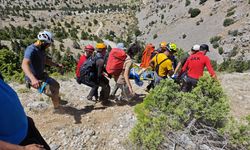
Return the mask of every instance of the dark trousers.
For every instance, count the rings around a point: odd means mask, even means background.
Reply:
[[[29,117],[27,117],[28,119],[28,132],[25,138],[19,145],[23,146],[31,144],[36,144],[43,145],[46,150],[50,150],[50,147],[49,146],[43,138],[38,130],[35,126],[33,119]]]
[[[102,76],[98,84],[96,83],[90,87],[92,87],[92,88],[88,96],[91,97],[96,96],[96,95],[98,91],[98,87],[100,86],[101,87],[100,98],[99,96],[100,101],[107,101],[109,97],[110,91],[109,81],[106,77]]]
[[[182,91],[185,92],[189,92],[195,87],[196,87],[198,80],[199,79],[190,78],[192,77],[185,76],[183,79],[183,84],[181,88]]]
[[[150,90],[150,89],[154,88],[154,80],[151,80],[147,87],[146,87],[149,92]]]

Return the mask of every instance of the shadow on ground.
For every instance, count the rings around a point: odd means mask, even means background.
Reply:
[[[80,124],[81,122],[81,116],[85,114],[89,113],[94,110],[104,109],[108,107],[94,107],[94,105],[89,105],[91,106],[86,106],[82,109],[77,109],[73,107],[69,106],[67,106],[63,107],[63,108],[65,112],[65,114],[68,114],[74,117],[75,123],[76,124]]]

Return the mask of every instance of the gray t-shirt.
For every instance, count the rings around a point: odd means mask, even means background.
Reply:
[[[45,67],[45,61],[46,57],[45,50],[42,50],[37,47],[33,44],[29,46],[28,46],[25,51],[24,55],[24,59],[25,58],[30,60],[30,67],[31,71],[35,77],[39,80],[42,80],[43,79],[43,75]],[[28,77],[25,78],[28,79]]]

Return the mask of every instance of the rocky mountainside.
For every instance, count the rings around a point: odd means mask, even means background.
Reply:
[[[189,0],[157,0],[157,2],[150,0],[144,0],[140,10],[136,15],[139,23],[138,25],[143,34],[140,39],[158,45],[161,41],[174,42],[181,48],[188,51],[194,44],[209,43],[213,50],[210,54],[214,60],[222,61],[223,57],[227,57],[231,51],[235,51],[233,55],[238,56],[243,53],[245,55],[244,59],[250,59],[250,45],[249,43],[250,39],[249,35],[250,31],[250,19],[249,15],[250,11],[250,6],[249,1],[245,0],[195,0],[197,1]],[[224,52],[222,55],[219,54],[218,49]],[[191,12],[193,14],[197,13],[196,16],[191,16]],[[194,9],[201,12],[195,12]],[[219,37],[217,39],[213,37]]]
[[[63,100],[67,101],[69,104],[64,105],[65,113],[61,115],[52,113],[52,105],[50,100],[44,95],[40,95],[35,89],[27,90],[24,85],[22,85],[15,83],[11,83],[11,85],[17,92],[24,107],[27,114],[33,118],[38,128],[53,149],[72,150],[94,149],[103,150],[118,150],[132,149],[128,141],[128,137],[129,133],[137,121],[133,111],[134,105],[140,102],[140,98],[136,101],[125,103],[120,103],[118,104],[114,103],[108,107],[104,107],[98,103],[94,105],[92,102],[86,100],[87,93],[90,89],[86,86],[77,84],[74,79],[59,79],[61,86],[60,94]],[[219,79],[224,89],[230,100],[230,105],[232,110],[231,113],[238,118],[245,116],[250,113],[249,88],[250,74],[248,73],[241,74],[237,73],[231,74],[223,74],[219,75]],[[137,94],[146,94],[143,90],[147,84],[147,82],[145,82],[143,87],[138,87],[132,84]],[[111,81],[111,87],[115,84]]]

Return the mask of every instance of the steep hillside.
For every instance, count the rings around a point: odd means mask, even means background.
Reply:
[[[27,90],[24,85],[13,83],[10,84],[17,92],[24,107],[28,115],[32,117],[41,133],[52,147],[52,149],[73,150],[93,149],[102,150],[118,150],[133,149],[128,143],[128,135],[136,122],[136,118],[134,114],[134,106],[139,103],[140,103],[143,96],[135,101],[128,103],[113,103],[113,106],[105,107],[98,103],[93,106],[92,102],[86,100],[86,96],[90,88],[84,85],[78,85],[74,79],[59,79],[61,87],[60,94],[63,100],[68,101],[68,104],[64,105],[65,113],[61,115],[52,113],[52,105],[50,100],[44,95],[40,95],[35,89]],[[219,75],[219,79],[230,101],[231,111],[232,115],[238,118],[244,117],[250,113],[250,98],[249,80],[250,74],[248,73],[242,74],[236,73],[231,74],[223,74]],[[138,87],[133,83],[133,87],[138,94],[146,94],[143,90],[147,84],[147,82],[145,82],[143,87]],[[114,87],[114,82],[111,80],[110,86]]]
[[[71,51],[77,56],[80,48],[78,44],[83,45],[83,41],[79,41],[81,40],[100,41],[100,39],[107,39],[115,41],[120,40],[126,40],[129,34],[133,35],[136,28],[136,20],[134,16],[134,13],[139,3],[128,0],[124,1],[102,0],[103,1],[90,0],[86,1],[80,0],[66,0],[62,1],[56,0],[48,0],[50,1],[43,0],[39,1],[29,0],[24,1],[12,0],[0,0],[0,43],[4,44],[13,49],[13,44],[10,42],[17,40],[20,44],[20,40],[35,39],[36,36],[26,33],[31,32],[35,33],[41,30],[47,29],[53,32],[56,40],[54,49],[62,51]],[[28,31],[24,31],[24,29],[28,29]]]
[[[179,0],[158,0],[157,2],[150,0],[145,0],[143,5],[137,15],[140,29],[143,33],[140,39],[153,43],[157,45],[162,41],[172,42],[176,42],[179,47],[189,50],[195,43],[209,43],[211,47],[210,39],[216,36],[220,36],[222,37],[213,43],[215,49],[211,51],[212,58],[221,62],[223,57],[228,56],[233,49],[237,52],[235,55],[239,55],[243,52],[246,56],[246,59],[250,59],[249,51],[250,47],[249,43],[250,37],[249,38],[250,28],[249,24],[250,22],[249,12],[250,14],[250,3],[246,0],[223,0],[217,1],[211,0],[207,1],[205,0],[201,1]],[[189,12],[191,8],[193,9],[197,8],[201,11],[197,16],[192,18]],[[218,51],[218,47],[223,47],[224,55],[219,55]],[[227,17],[226,24],[224,22]]]

